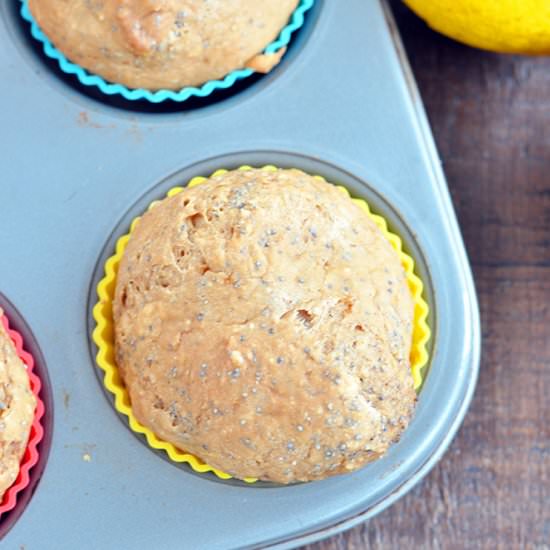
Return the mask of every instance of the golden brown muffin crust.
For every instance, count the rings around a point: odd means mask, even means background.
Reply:
[[[19,471],[19,465],[27,444],[36,404],[36,399],[30,388],[29,378],[24,365],[17,355],[16,350],[12,341],[0,322],[0,500],[7,489],[14,483]],[[0,319],[4,313],[0,308]]]
[[[279,54],[256,57],[279,33],[298,4],[298,0],[47,0],[29,0],[29,8],[41,28],[53,43],[69,60],[106,79],[132,88],[161,89],[177,89],[187,86],[199,85],[209,80],[222,78],[231,71],[247,66],[263,72],[270,70],[281,59]]]
[[[412,334],[413,302],[399,258],[377,226],[358,206],[332,185],[295,170],[228,172],[162,201],[142,217],[131,236],[120,265],[114,303],[116,358],[131,397],[133,411],[138,419],[165,440],[240,478],[248,476],[284,483],[321,478],[355,469],[383,454],[407,426],[415,400],[409,357]]]

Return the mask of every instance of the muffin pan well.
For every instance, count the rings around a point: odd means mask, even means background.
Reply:
[[[91,73],[82,67],[73,63],[59,50],[55,46],[41,29],[29,8],[29,0],[21,0],[20,15],[29,23],[31,35],[42,45],[44,55],[57,62],[59,70],[68,75],[74,76],[82,86],[95,88],[107,96],[117,96],[129,101],[146,101],[156,104],[166,101],[172,101],[181,103],[193,98],[203,99],[218,91],[230,90],[232,86],[254,75],[254,71],[249,68],[242,68],[233,70],[220,79],[208,81],[198,86],[188,86],[177,90],[167,89],[151,90],[140,88],[130,89],[123,85],[118,83],[109,82],[97,74]],[[292,39],[292,35],[302,27],[306,13],[312,6],[315,0],[301,0],[276,38],[264,48],[263,53],[270,54],[278,53],[289,45]]]
[[[170,459],[176,465],[202,474],[215,475],[214,479],[226,481],[232,477],[211,467],[189,454],[162,440],[140,423],[132,413],[125,385],[119,377],[117,365],[114,360],[113,337],[112,302],[120,260],[128,243],[128,238],[138,219],[162,198],[173,195],[176,190],[182,190],[184,185],[191,186],[197,185],[204,176],[197,176],[193,171],[187,179],[185,175],[188,171],[184,169],[162,181],[147,195],[151,195],[145,203],[141,199],[131,208],[130,217],[124,216],[104,248],[97,265],[89,295],[89,322],[88,333],[91,337],[90,350],[98,368],[97,373],[108,398],[126,425],[152,450],[159,451],[160,456]],[[428,371],[431,340],[430,328],[426,322],[431,313],[424,295],[429,295],[433,304],[433,295],[429,279],[425,285],[418,275],[419,271],[429,277],[425,264],[419,266],[404,249],[408,249],[407,242],[415,242],[403,226],[401,233],[406,235],[404,240],[388,229],[388,219],[372,212],[364,198],[354,199],[363,202],[362,206],[382,229],[400,258],[406,270],[408,284],[413,296],[415,312],[414,335],[411,347],[411,369],[417,393]],[[242,154],[252,158],[256,158],[263,169],[277,171],[277,167],[260,162],[262,158],[277,158],[279,168],[290,168],[309,164],[315,174],[328,171],[329,167],[320,162],[293,154],[284,154],[272,152],[251,152]],[[227,155],[211,160],[227,164],[231,169],[248,170],[253,167],[239,163],[239,155]],[[343,182],[349,180],[351,185],[367,187],[341,171],[338,178],[340,188],[349,195],[352,188],[344,186]],[[255,483],[255,487],[276,486],[247,477],[244,481],[232,480],[236,484]],[[209,161],[193,166],[193,170],[208,166]],[[228,169],[219,169],[204,173],[213,175]],[[373,195],[374,191],[366,189],[360,196]],[[421,252],[417,250],[417,256],[421,258]]]
[[[4,159],[0,196],[0,246],[3,263],[1,289],[23,310],[49,365],[56,413],[50,459],[29,505],[2,542],[8,547],[26,546],[27,550],[64,547],[93,548],[239,548],[263,546],[290,547],[327,536],[368,518],[390,504],[423,477],[443,453],[460,425],[475,387],[479,358],[480,332],[476,298],[468,262],[422,105],[387,11],[379,1],[351,0],[345,3],[318,0],[286,63],[241,93],[199,109],[168,113],[127,111],[65,84],[28,44],[22,42],[11,13],[18,0],[0,4],[0,66],[5,83],[0,92],[2,108],[0,131]],[[344,185],[387,219],[417,263],[431,309],[432,349],[430,366],[413,421],[402,438],[384,458],[353,474],[313,483],[282,487],[257,488],[234,482],[220,483],[162,459],[140,442],[118,418],[98,382],[91,338],[90,310],[100,266],[116,237],[127,229],[128,220],[169,187],[221,167],[230,168],[243,164],[294,166]]]
[[[53,421],[53,402],[50,383],[44,359],[34,335],[16,308],[4,295],[0,292],[0,307],[5,312],[0,317],[0,323],[7,323],[8,333],[15,345],[18,355],[26,365],[28,370],[31,388],[37,399],[37,404],[26,450],[22,458],[19,475],[11,487],[5,492],[0,507],[0,539],[11,529],[28,504],[40,480],[48,459],[51,444]]]
[[[28,10],[28,0],[20,0],[16,2],[8,2],[0,6],[0,17],[4,18],[11,39],[25,59],[29,67],[36,71],[40,71],[45,79],[62,93],[82,95],[86,97],[117,108],[131,111],[160,113],[165,112],[178,112],[196,109],[225,101],[274,78],[290,64],[312,32],[319,13],[321,0],[302,0],[281,35],[269,46],[278,50],[279,46],[288,48],[280,62],[268,75],[263,75],[246,70],[236,71],[221,81],[215,81],[198,88],[185,88],[177,92],[167,91],[152,93],[146,90],[131,90],[124,87],[107,83],[103,79],[90,75],[84,70],[69,62],[53,47],[34,22]]]

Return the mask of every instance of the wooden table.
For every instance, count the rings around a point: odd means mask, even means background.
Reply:
[[[472,265],[479,297],[484,341],[479,382],[472,406],[458,435],[439,465],[409,494],[373,520],[346,533],[307,547],[311,550],[332,550],[368,548],[515,549],[550,549],[550,58],[503,56],[468,48],[434,33],[396,0],[392,5],[432,125]]]

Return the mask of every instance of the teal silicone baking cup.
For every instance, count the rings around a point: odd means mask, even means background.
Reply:
[[[155,104],[168,100],[180,103],[194,97],[205,98],[217,90],[227,90],[236,83],[253,75],[255,71],[249,68],[238,69],[229,73],[222,79],[209,81],[198,87],[185,87],[179,90],[172,90],[164,89],[153,91],[141,88],[131,89],[119,84],[108,82],[101,77],[90,73],[80,66],[69,61],[52,43],[42,31],[33,17],[28,6],[28,0],[20,0],[22,4],[20,12],[23,19],[29,22],[32,36],[42,44],[45,55],[58,62],[60,70],[69,75],[74,75],[83,86],[98,88],[103,93],[110,96],[120,96],[130,101],[145,100]],[[303,26],[306,12],[314,5],[315,0],[302,0],[291,16],[288,23],[282,30],[276,40],[270,43],[262,52],[266,54],[276,53],[289,44],[293,33]]]

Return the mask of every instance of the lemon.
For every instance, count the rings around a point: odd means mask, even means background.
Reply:
[[[529,54],[550,54],[550,0],[404,0],[407,5],[428,23],[434,29],[452,38],[472,46],[499,52]]]

